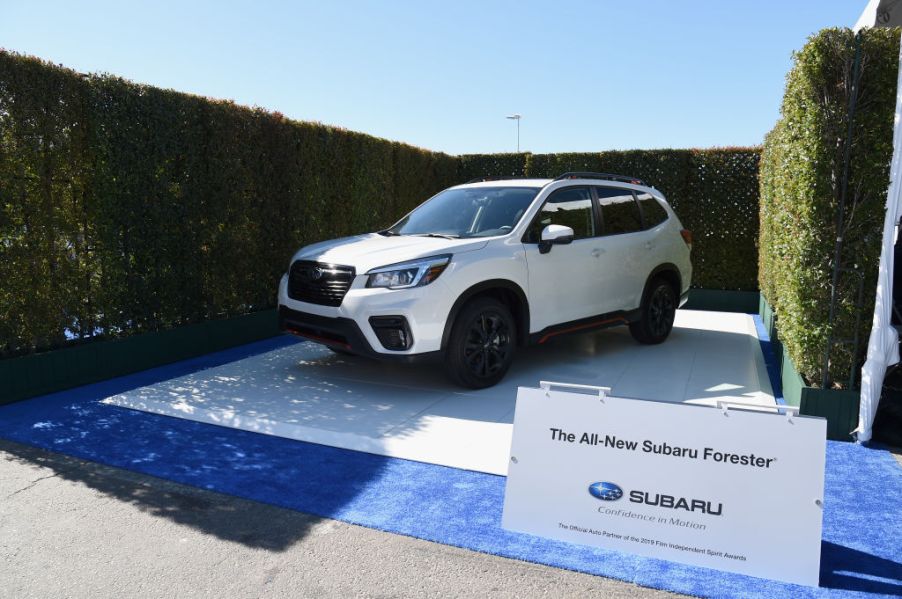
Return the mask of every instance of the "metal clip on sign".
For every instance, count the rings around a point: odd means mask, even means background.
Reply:
[[[553,387],[564,389],[574,389],[585,392],[586,390],[598,395],[596,396],[603,401],[606,396],[610,395],[611,391],[611,387],[606,387],[587,385],[564,383],[545,381],[540,381],[539,386],[545,393],[545,397],[550,397],[550,392]]]
[[[745,408],[759,410],[763,408],[771,409],[770,406],[763,406],[758,404],[747,402],[724,400],[717,400],[717,407],[720,408],[724,416],[728,416],[728,410],[730,407]],[[793,423],[793,416],[799,412],[800,408],[795,406],[784,405],[774,406],[775,409],[780,410],[786,415],[789,423]]]

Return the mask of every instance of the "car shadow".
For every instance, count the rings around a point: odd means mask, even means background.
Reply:
[[[101,403],[103,398],[282,347],[294,341],[276,338],[223,352],[0,407],[0,438],[11,441],[0,446],[12,459],[52,469],[57,476],[83,484],[117,500],[131,503],[147,512],[232,542],[279,552],[305,537],[315,518],[292,519],[280,527],[275,512],[264,510],[276,519],[272,526],[255,515],[254,502],[292,509],[301,504],[314,516],[335,517],[386,468],[389,458],[142,412]],[[247,499],[249,503],[213,502],[205,494],[190,492],[189,487]],[[147,476],[136,478],[122,474],[124,470]]]
[[[33,468],[36,474],[50,469],[55,477],[83,485],[110,497],[133,506],[140,511],[202,532],[222,540],[258,549],[278,552],[286,550],[306,535],[322,518],[229,495],[220,494],[122,469],[111,467],[61,454],[16,443],[0,440],[0,453],[5,459]]]

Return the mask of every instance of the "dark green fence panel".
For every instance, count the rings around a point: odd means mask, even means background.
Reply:
[[[271,337],[278,334],[276,310],[267,310],[221,320],[214,320],[163,331],[154,332],[106,341],[93,341],[78,346],[25,356],[0,360],[0,404],[7,403],[116,377]]]

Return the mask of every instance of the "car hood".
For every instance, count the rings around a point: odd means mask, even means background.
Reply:
[[[488,243],[488,239],[451,239],[417,236],[385,236],[377,234],[366,234],[322,242],[303,247],[292,257],[292,262],[300,259],[340,265],[353,266],[358,274],[362,274],[372,269],[410,260],[442,254],[456,254],[473,251],[483,248]]]

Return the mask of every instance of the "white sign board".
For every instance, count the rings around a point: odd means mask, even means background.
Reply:
[[[507,529],[592,546],[816,587],[819,576],[826,438],[825,419],[685,404],[676,404],[543,389],[519,388],[502,524]]]

